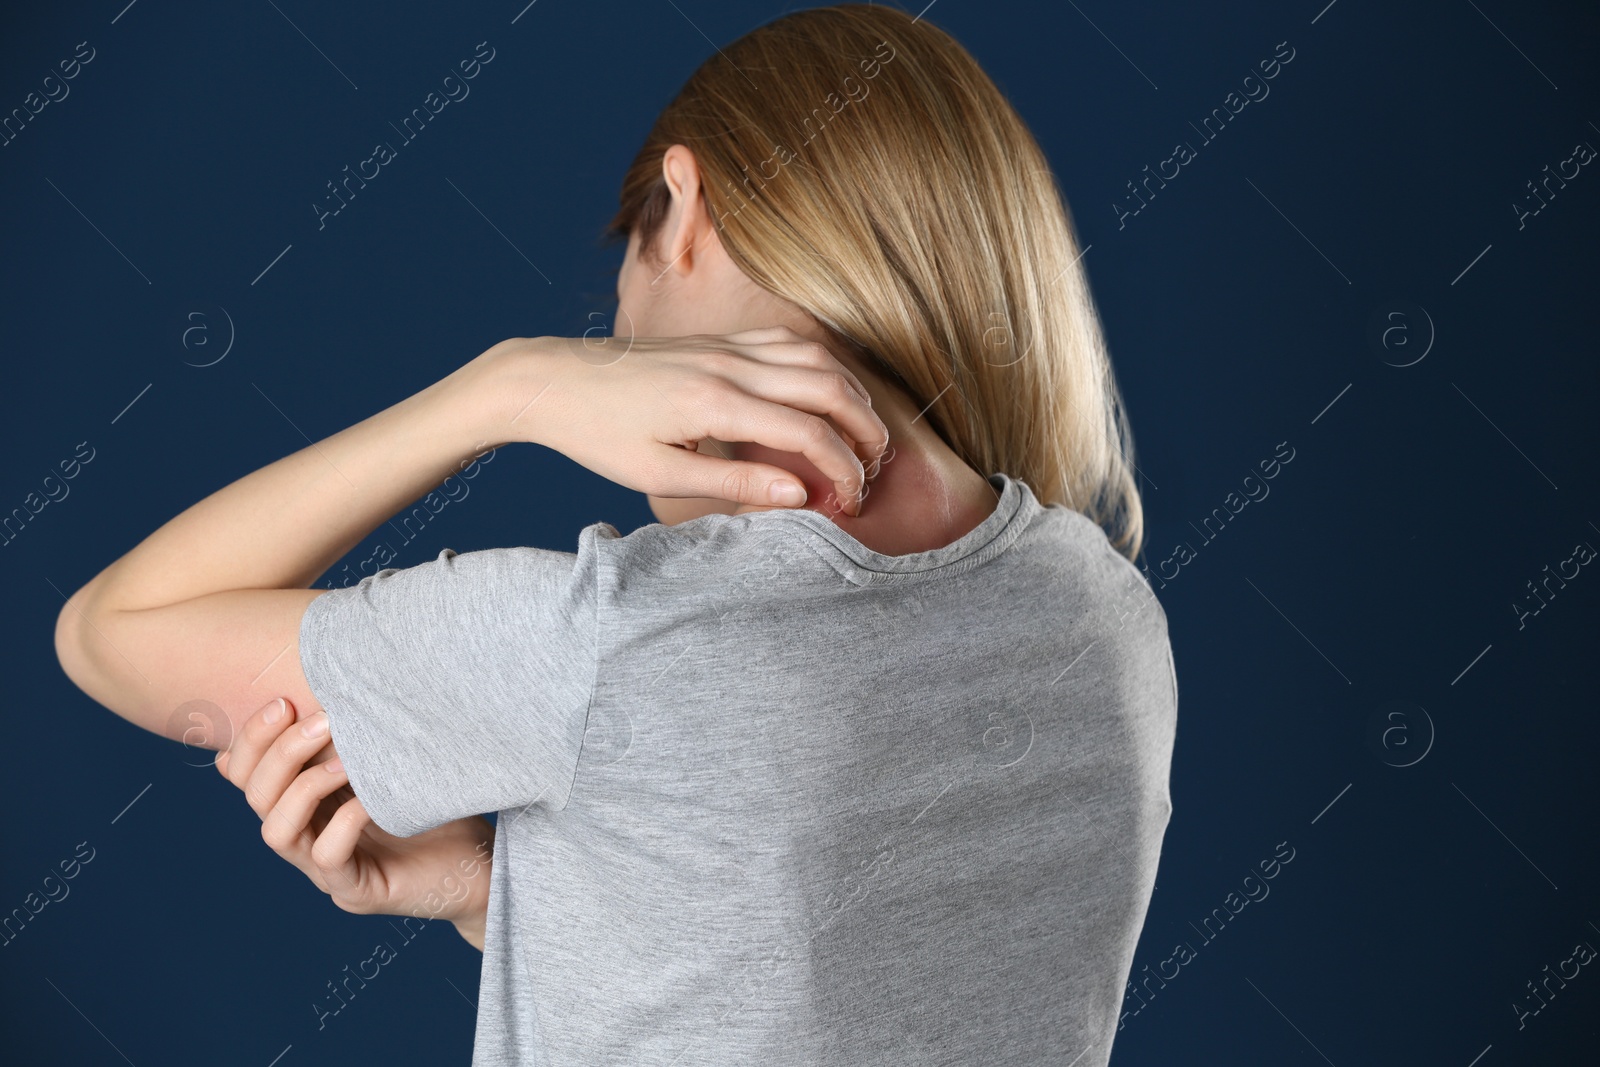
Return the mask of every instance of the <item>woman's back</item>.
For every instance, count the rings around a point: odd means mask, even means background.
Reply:
[[[404,836],[476,812],[499,811],[488,907],[475,1064],[1106,1064],[1167,821],[1177,695],[1164,614],[1134,563],[1143,535],[1129,431],[1070,220],[1044,153],[993,81],[949,34],[889,6],[852,4],[787,13],[710,55],[661,112],[627,171],[610,233],[625,240],[614,337],[572,352],[598,368],[650,359],[654,338],[742,336],[776,326],[819,344],[865,388],[896,452],[859,517],[829,493],[857,494],[855,461],[825,471],[751,442],[684,432],[673,443],[794,473],[818,510],[726,511],[713,499],[650,496],[658,522],[623,536],[603,522],[584,529],[575,554],[523,548],[471,553],[373,577],[309,605],[299,647],[308,682],[331,717],[351,786],[379,827]],[[750,366],[724,354],[711,363],[727,381],[692,395],[678,413],[749,405],[735,390]],[[839,406],[843,376],[804,408],[815,416]]]
[[[349,767],[384,766],[383,780],[351,781],[379,826],[406,833],[467,811],[500,809],[474,1063],[1062,1063],[1105,1064],[1167,823],[1177,696],[1164,614],[1140,575],[1088,518],[1061,506],[1042,507],[1026,483],[995,474],[1000,507],[963,538],[938,550],[895,558],[870,551],[817,512],[777,511],[647,526],[625,537],[603,522],[585,529],[576,554],[506,548],[455,556],[365,580],[358,595],[319,598],[306,617],[305,670],[315,690],[345,701],[340,745]],[[407,729],[395,729],[395,701],[407,707]],[[383,759],[358,751],[370,736]]]

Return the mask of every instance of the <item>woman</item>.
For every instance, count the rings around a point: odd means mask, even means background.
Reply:
[[[888,7],[847,5],[788,14],[719,50],[666,107],[626,176],[612,232],[628,238],[615,336],[600,342],[539,338],[503,342],[419,395],[219,491],[159,530],[71,599],[57,632],[63,665],[76,683],[118,713],[158,730],[163,709],[203,694],[242,727],[217,765],[263,818],[263,837],[347,910],[448,918],[485,952],[474,1063],[1106,1063],[1167,820],[1177,693],[1164,615],[1136,568],[1142,514],[1127,464],[1128,433],[1066,212],[1038,145],[972,57],[942,31]],[[604,522],[583,529],[576,554],[520,547],[454,554],[331,592],[305,588],[375,527],[483,444],[537,440],[648,496],[658,522],[624,536]],[[770,483],[803,484],[803,502],[766,495]]]

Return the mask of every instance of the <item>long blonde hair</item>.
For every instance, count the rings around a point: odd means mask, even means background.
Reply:
[[[951,450],[980,473],[1004,472],[1027,483],[1043,503],[1062,503],[1099,523],[1118,552],[1134,560],[1144,540],[1142,504],[1132,473],[1132,439],[1068,211],[1045,156],[1015,110],[968,52],[944,31],[888,6],[849,4],[795,11],[751,31],[704,61],[660,114],[623,180],[619,210],[605,232],[624,240],[637,228],[643,256],[662,261],[653,244],[672,201],[661,172],[663,155],[675,143],[692,149],[716,232],[730,257],[755,283],[801,308],[912,396]]]

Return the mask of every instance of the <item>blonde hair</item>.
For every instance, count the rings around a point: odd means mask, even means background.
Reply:
[[[724,249],[753,282],[801,308],[919,403],[933,428],[962,460],[985,475],[1001,471],[1028,484],[1043,504],[1061,503],[1099,523],[1116,549],[1132,561],[1143,541],[1143,509],[1132,473],[1132,439],[1066,205],[1043,153],[1015,110],[968,52],[944,31],[888,6],[847,4],[789,13],[748,33],[701,64],[659,116],[622,182],[620,208],[605,232],[624,240],[637,229],[643,255],[660,264],[654,241],[672,201],[661,172],[663,155],[674,143],[690,147],[700,170],[703,195]]]

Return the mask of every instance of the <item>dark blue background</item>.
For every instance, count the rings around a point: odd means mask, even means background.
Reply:
[[[1185,940],[1197,954],[1117,1035],[1114,1064],[1538,1064],[1595,1062],[1600,979],[1588,966],[1520,1030],[1512,1005],[1583,940],[1600,947],[1600,872],[1595,859],[1595,575],[1589,566],[1520,630],[1511,603],[1584,541],[1596,546],[1593,263],[1600,181],[1591,165],[1518,229],[1525,183],[1599,138],[1593,5],[1472,0],[1125,5],[939,1],[926,16],[955,35],[1006,90],[1049,154],[1072,209],[1136,434],[1153,568],[1186,541],[1196,556],[1158,591],[1170,619],[1181,693],[1172,821],[1135,971],[1153,970]],[[0,22],[0,113],[12,109],[85,39],[96,56],[0,155],[5,513],[87,440],[95,458],[0,554],[8,597],[2,911],[10,912],[85,840],[95,859],[0,952],[8,1063],[467,1063],[480,957],[441,922],[422,932],[320,1033],[311,1004],[393,930],[384,917],[347,917],[264,846],[243,797],[191,753],[112,716],[70,685],[55,662],[51,629],[64,595],[206,493],[413,393],[504,337],[579,333],[610,308],[619,249],[598,243],[623,171],[659,109],[717,44],[781,14],[776,4],[675,0],[313,5],[297,0],[232,5],[110,1],[7,13]],[[394,564],[507,544],[573,549],[579,528],[602,518],[626,531],[651,520],[643,499],[542,448],[507,448]],[[482,40],[497,52],[471,86],[320,232],[312,205]],[[1190,130],[1284,40],[1296,57],[1210,145]],[[1296,451],[1270,489],[1208,543],[1195,528],[1282,441]],[[1283,841],[1295,859],[1209,943],[1194,930]],[[1199,157],[1120,229],[1113,204],[1181,138]],[[1373,320],[1401,325],[1386,348],[1371,339]]]

